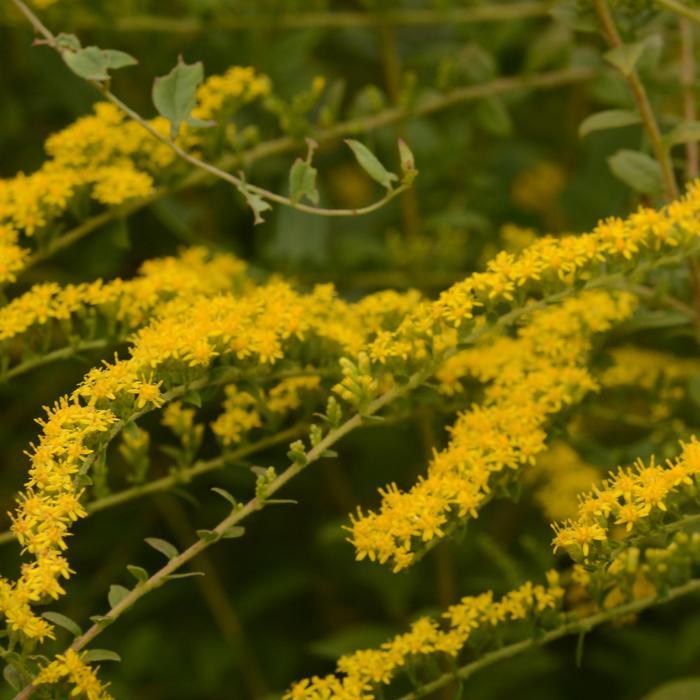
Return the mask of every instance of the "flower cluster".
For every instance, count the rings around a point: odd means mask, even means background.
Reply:
[[[580,235],[544,236],[517,254],[502,251],[487,264],[485,271],[473,274],[443,291],[435,302],[423,301],[417,303],[393,333],[378,338],[365,348],[373,362],[403,371],[424,367],[427,358],[444,357],[483,331],[483,326],[487,319],[504,316],[510,311],[523,308],[529,299],[566,293],[595,281],[601,285],[603,278],[635,269],[640,270],[674,262],[674,251],[682,256],[697,248],[700,229],[700,181],[689,185],[687,195],[662,209],[640,208],[626,219],[610,218],[601,221],[592,232]]]
[[[555,571],[547,573],[548,585],[534,585],[528,582],[497,600],[491,591],[475,596],[466,596],[457,604],[449,607],[443,615],[444,623],[428,617],[422,617],[412,624],[410,630],[387,641],[378,649],[359,650],[338,660],[338,675],[318,676],[298,682],[284,695],[285,700],[324,700],[330,698],[343,698],[349,700],[369,700],[375,697],[378,686],[390,684],[398,672],[420,665],[427,658],[439,652],[454,660],[468,644],[471,638],[478,636],[480,632],[491,633],[495,627],[525,622],[543,624],[557,619],[555,612],[559,607],[564,592]]]
[[[108,700],[112,697],[107,691],[105,686],[98,680],[96,673],[84,660],[81,655],[70,649],[64,654],[59,655],[43,669],[34,681],[35,685],[54,684],[66,679],[73,687],[71,696],[83,695],[89,700]]]
[[[679,457],[664,464],[655,464],[653,458],[648,465],[639,460],[632,468],[621,468],[591,491],[581,496],[576,517],[554,525],[555,537],[553,542],[555,549],[563,548],[576,561],[595,561],[607,557],[612,548],[618,546],[620,541],[647,532],[653,527],[658,527],[671,509],[680,502],[688,499],[695,500],[697,493],[697,478],[700,473],[700,443],[694,438],[684,446]]]
[[[591,335],[607,330],[613,323],[629,317],[634,307],[634,298],[627,294],[612,295],[599,291],[590,291],[566,300],[559,306],[534,313],[529,323],[521,329],[517,338],[501,337],[491,344],[465,352],[461,359],[482,382],[490,381],[481,404],[460,415],[452,428],[449,447],[434,455],[426,476],[407,492],[402,492],[393,484],[383,491],[380,511],[352,517],[351,538],[360,560],[366,557],[383,563],[391,559],[396,572],[415,560],[417,543],[429,543],[444,536],[454,520],[477,516],[478,510],[491,496],[494,489],[509,479],[509,475],[545,449],[546,434],[544,429],[550,416],[598,387],[585,366]]]
[[[156,185],[165,183],[180,171],[174,152],[109,102],[100,102],[95,105],[93,114],[82,117],[66,128],[48,137],[44,146],[48,158],[40,168],[31,174],[18,173],[15,177],[0,180],[0,284],[14,281],[29,259],[31,251],[21,237],[39,236],[40,245],[62,230],[64,217],[71,211],[71,205],[81,197],[86,197],[100,204],[111,207],[150,197],[155,191]],[[211,120],[226,116],[232,103],[245,104],[270,93],[270,80],[265,76],[256,74],[251,67],[231,67],[224,75],[210,77],[198,88],[195,115],[202,119]],[[202,148],[205,144],[207,130],[184,129],[180,142],[188,148]],[[170,131],[166,118],[157,117],[149,121],[150,126],[166,137]]]
[[[85,488],[87,473],[104,452],[111,437],[144,412],[155,409],[181,393],[181,387],[222,381],[213,369],[234,371],[240,377],[248,370],[259,377],[284,359],[294,367],[300,354],[319,367],[324,362],[337,363],[342,354],[354,351],[385,326],[391,327],[396,310],[389,304],[386,319],[378,313],[368,326],[350,305],[338,299],[329,286],[319,286],[311,293],[303,296],[281,281],[274,281],[258,287],[249,286],[240,293],[177,295],[160,305],[151,322],[136,331],[128,359],[118,359],[90,371],[73,394],[60,400],[40,423],[43,432],[30,454],[31,466],[25,492],[18,499],[18,506],[12,517],[12,529],[23,548],[34,560],[23,565],[20,577],[14,584],[0,579],[0,609],[12,630],[40,640],[52,634],[52,626],[32,611],[32,606],[63,594],[62,582],[71,572],[64,554],[71,523],[86,514],[80,500]],[[266,391],[267,411],[282,412],[298,405],[301,392],[319,385],[319,377],[289,377]],[[176,426],[179,417],[170,411],[166,420]],[[231,390],[228,398],[237,405],[236,392]],[[163,264],[165,268],[179,263],[172,261]],[[232,439],[229,428],[222,433]]]
[[[547,586],[526,583],[496,601],[491,591],[466,597],[443,613],[444,625],[431,618],[419,618],[408,631],[389,640],[376,649],[360,650],[339,659],[336,674],[302,680],[293,685],[284,696],[286,700],[323,700],[337,699],[370,700],[382,693],[381,686],[389,686],[401,671],[412,677],[423,671],[428,677],[434,672],[426,661],[430,657],[457,658],[469,651],[472,660],[491,649],[499,648],[514,630],[514,624],[527,620],[530,630],[565,629],[567,624],[585,631],[588,618],[602,611],[613,611],[627,602],[653,598],[670,587],[684,584],[692,577],[700,562],[700,533],[677,532],[664,542],[665,526],[681,528],[685,522],[676,515],[669,523],[657,522],[647,534],[654,535],[653,546],[638,546],[631,541],[616,541],[617,547],[597,551],[598,557],[590,556],[585,565],[577,564],[562,574],[552,571],[546,573]],[[686,445],[678,461],[662,469],[652,463],[647,474],[640,464],[631,483],[619,485],[618,498],[625,500],[631,494],[660,479],[659,470],[672,474],[681,461],[697,464],[700,453],[700,442]],[[592,498],[597,498],[610,487],[610,482],[603,482],[603,486],[581,499],[581,509]],[[696,491],[681,474],[666,477],[671,484],[679,477],[694,499]],[[610,518],[608,508],[596,509],[599,518]],[[578,544],[566,548],[577,559],[580,553]],[[697,474],[697,469],[688,467],[688,473]],[[602,497],[598,503],[608,502],[607,497]],[[630,472],[619,472],[616,478]]]
[[[271,94],[271,81],[266,75],[256,73],[253,67],[233,66],[221,75],[212,75],[196,91],[197,105],[193,111],[192,116],[197,119],[208,120],[214,119],[221,114]]]
[[[381,510],[353,520],[352,537],[359,555],[393,563],[396,570],[411,564],[419,547],[438,540],[461,519],[475,517],[486,500],[508,488],[514,472],[546,449],[546,425],[552,416],[598,386],[586,364],[593,336],[632,314],[636,302],[630,294],[582,288],[589,283],[603,284],[605,274],[664,263],[665,253],[687,254],[697,240],[700,186],[693,186],[685,198],[660,211],[641,210],[626,220],[609,219],[585,236],[540,239],[516,256],[502,252],[481,272],[451,287],[432,302],[415,293],[381,292],[352,304],[338,298],[331,286],[321,285],[303,295],[278,278],[259,285],[243,282],[241,264],[227,257],[210,259],[197,251],[189,258],[151,263],[137,280],[96,285],[31,290],[32,325],[61,320],[94,307],[108,307],[134,331],[129,356],[91,370],[77,389],[49,410],[36,445],[31,448],[29,480],[13,515],[13,530],[28,556],[17,581],[0,580],[0,608],[13,632],[38,640],[52,635],[50,623],[36,614],[34,607],[63,593],[62,581],[71,574],[65,552],[72,522],[86,514],[80,502],[92,467],[103,462],[110,439],[145,412],[163,407],[192,388],[234,383],[215,428],[226,447],[277,410],[293,407],[310,380],[277,384],[254,398],[247,379],[279,381],[278,372],[303,373],[310,368],[337,383],[337,393],[362,411],[367,401],[417,371],[426,378],[448,358],[481,336],[488,341],[450,359],[454,378],[468,375],[485,384],[483,403],[457,417],[448,447],[435,455],[426,477],[405,494],[392,485],[386,490]],[[529,319],[514,338],[491,331],[527,314]],[[191,419],[181,407],[166,414],[166,421],[179,429]],[[557,537],[580,539],[577,522],[561,526]],[[22,332],[23,310],[14,320],[8,315],[9,339]],[[600,522],[584,523],[596,548]],[[69,159],[69,142],[51,146]],[[537,594],[532,593],[527,604],[537,606]],[[643,501],[636,497],[630,503],[643,509]]]
[[[700,373],[700,362],[694,358],[681,357],[658,351],[630,346],[615,347],[610,353],[612,364],[600,374],[601,385],[608,390],[622,390],[632,387],[649,392],[653,397],[653,403],[648,409],[654,422],[670,417],[674,406],[685,397],[689,379]]]
[[[5,369],[36,349],[37,342],[43,351],[60,342],[66,345],[80,340],[89,341],[111,337],[122,338],[143,324],[171,300],[207,296],[231,290],[241,292],[247,284],[244,263],[229,254],[210,255],[204,248],[189,248],[178,256],[146,261],[141,267],[137,276],[128,280],[119,279],[61,286],[55,283],[38,284],[0,309],[0,355],[3,359]]]
[[[211,425],[212,430],[226,448],[242,441],[250,431],[263,425],[263,414],[281,416],[299,407],[302,403],[302,394],[319,388],[321,380],[318,376],[284,378],[266,391],[261,390],[254,394],[240,389],[234,384],[226,385],[225,390],[226,396],[223,406],[224,410]]]

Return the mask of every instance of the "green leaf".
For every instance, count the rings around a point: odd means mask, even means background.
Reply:
[[[608,163],[613,174],[636,191],[646,194],[659,194],[663,189],[662,171],[657,161],[648,155],[640,152],[623,149],[618,151],[612,156],[608,158]]]
[[[70,618],[58,612],[47,611],[42,613],[42,617],[55,624],[65,629],[75,636],[80,636],[82,633],[80,626]]]
[[[131,591],[123,586],[114,584],[115,585],[111,585],[108,594],[108,601],[111,607],[112,608],[116,607]]]
[[[90,649],[85,653],[84,660],[89,663],[104,661],[110,661],[121,662],[121,657],[116,652],[105,649]]]
[[[187,572],[171,574],[167,576],[167,580],[172,580],[183,579],[192,577],[197,576],[205,576],[204,572],[195,571],[193,572]]]
[[[254,214],[254,222],[256,225],[264,223],[265,220],[261,214],[266,211],[272,210],[271,204],[261,196],[248,188],[248,187],[244,185],[239,188],[239,190],[245,198],[247,204],[252,210]]]
[[[482,128],[489,133],[498,137],[507,137],[511,135],[513,130],[512,120],[509,113],[502,100],[496,97],[490,97],[479,101],[476,107],[476,115]]]
[[[655,689],[650,693],[644,696],[643,700],[697,700],[700,696],[700,677],[689,677],[668,682],[663,684]]]
[[[297,158],[290,171],[290,198],[294,204],[298,203],[305,197],[314,204],[318,206],[319,200],[319,194],[316,186],[317,170],[309,163],[301,158]]]
[[[227,539],[231,539],[238,538],[243,536],[245,532],[245,527],[239,526],[233,526],[228,529],[222,534],[222,538]]]
[[[176,557],[179,553],[176,547],[167,541],[159,538],[146,538],[145,541],[148,545],[155,549],[164,555],[170,560]]]
[[[167,75],[156,78],[153,85],[152,94],[153,103],[160,114],[168,119],[171,124],[171,132],[173,139],[177,136],[181,123],[189,121],[192,110],[196,107],[196,90],[203,80],[204,76],[203,64],[199,62],[192,64],[186,64],[180,56],[177,64]]]
[[[638,113],[630,110],[625,110],[613,109],[599,112],[591,115],[582,121],[579,127],[578,134],[582,138],[593,132],[632,125],[640,123],[641,119]]]
[[[3,669],[3,676],[5,680],[12,689],[16,691],[20,691],[24,685],[25,682],[18,670],[14,666],[7,664]]]
[[[395,174],[386,170],[386,169],[378,159],[365,145],[358,141],[346,138],[345,142],[351,149],[358,163],[368,175],[387,189],[392,189],[392,181],[398,180],[398,176]]]
[[[77,51],[81,49],[81,42],[77,36],[73,34],[63,33],[59,33],[56,37],[56,43],[59,49],[62,50]]]
[[[144,583],[149,577],[148,572],[142,567],[134,565],[127,565],[127,570],[134,576],[138,583]]]
[[[679,124],[663,137],[665,144],[669,147],[679,144],[700,141],[700,121],[687,121]]]
[[[221,537],[217,532],[213,530],[203,529],[199,529],[195,531],[198,537],[198,538],[208,543],[217,541]]]
[[[237,504],[235,497],[226,490],[218,487],[214,487],[210,489],[219,495],[230,503],[232,507],[236,508]]]
[[[115,620],[106,615],[94,615],[89,618],[93,623],[98,625],[102,625],[106,626],[110,624]]]
[[[398,147],[401,166],[403,173],[412,173],[416,171],[414,154],[404,139],[400,138],[398,140]]]
[[[195,390],[191,390],[184,394],[181,401],[195,406],[201,408],[202,404],[202,398],[200,392]]]
[[[646,47],[645,42],[638,42],[630,44],[626,44],[608,51],[604,56],[605,60],[612,65],[620,70],[623,75],[628,76],[633,72],[638,61],[642,55]]]
[[[64,50],[62,56],[65,62],[74,73],[87,80],[100,81],[110,79],[109,70],[122,68],[128,66],[137,64],[137,59],[124,52],[110,49],[104,50],[93,45],[76,51]]]

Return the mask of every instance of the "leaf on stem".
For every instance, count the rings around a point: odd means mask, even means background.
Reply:
[[[595,113],[583,120],[579,126],[579,137],[583,138],[592,132],[622,127],[641,123],[641,119],[638,113],[630,110],[611,109]]]
[[[170,560],[176,557],[179,553],[176,547],[167,541],[159,538],[146,538],[145,541],[148,545],[155,549],[164,555]]]
[[[169,120],[171,124],[171,135],[174,139],[179,132],[180,125],[184,122],[192,126],[208,126],[212,123],[192,118],[191,114],[196,105],[196,93],[197,89],[204,79],[204,69],[202,63],[186,64],[180,55],[177,65],[166,75],[156,78],[153,85],[152,92],[153,103],[160,114]]]
[[[369,176],[387,189],[392,189],[392,182],[398,180],[398,176],[394,173],[388,171],[378,159],[365,145],[358,141],[351,139],[346,139],[345,142],[351,149],[358,163]]]
[[[64,61],[73,72],[87,80],[102,81],[111,79],[108,71],[138,64],[138,61],[133,56],[121,51],[109,49],[101,49],[95,45],[75,50],[64,48],[61,52]],[[68,39],[64,38],[64,42],[72,43]],[[63,35],[67,38],[71,35]]]
[[[84,661],[91,663],[103,661],[110,661],[121,662],[121,657],[116,652],[105,649],[91,649],[86,652],[84,656]]]
[[[659,194],[663,189],[663,180],[661,168],[656,160],[650,156],[641,152],[623,149],[618,151],[612,156],[608,158],[608,163],[613,174],[633,189],[641,193],[653,195]]]
[[[51,622],[65,629],[76,637],[82,635],[82,630],[78,624],[70,618],[60,613],[51,611],[42,612],[42,617]]]

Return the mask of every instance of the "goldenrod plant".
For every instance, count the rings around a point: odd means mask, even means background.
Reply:
[[[485,1],[177,0],[175,4],[52,0],[3,0],[0,31],[12,57],[0,77],[7,139],[0,190],[0,377],[4,400],[0,595],[2,698],[380,700],[432,697],[660,700],[700,697],[697,597],[700,589],[700,216],[696,52],[700,7],[691,0],[537,0]]]

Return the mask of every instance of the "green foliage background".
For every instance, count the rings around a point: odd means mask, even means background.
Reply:
[[[418,287],[429,295],[481,266],[503,243],[499,229],[510,222],[544,231],[584,231],[600,217],[627,212],[639,200],[609,172],[606,159],[620,148],[640,148],[640,127],[633,126],[578,138],[578,124],[596,110],[633,106],[623,81],[601,66],[599,37],[547,16],[501,22],[402,27],[285,28],[284,13],[346,11],[377,13],[393,6],[441,9],[448,1],[406,3],[297,0],[180,0],[168,3],[121,0],[63,1],[42,14],[53,30],[79,33],[83,43],[124,50],[140,59],[138,68],[121,71],[114,82],[119,94],[144,115],[151,116],[150,87],[153,77],[168,72],[180,52],[188,61],[203,60],[208,75],[234,64],[251,65],[271,76],[277,94],[290,100],[318,75],[326,76],[328,90],[344,85],[340,116],[370,114],[397,101],[409,106],[419,95],[497,78],[586,65],[599,69],[596,79],[550,90],[518,90],[496,98],[462,104],[359,136],[389,163],[396,163],[395,140],[400,133],[413,148],[420,172],[413,194],[366,218],[332,220],[277,208],[259,228],[234,192],[224,183],[183,191],[108,227],[33,270],[14,292],[40,280],[75,281],[131,275],[143,259],[172,252],[196,240],[237,253],[257,268],[291,275],[302,286],[333,281],[349,299],[384,287]],[[488,588],[502,592],[553,563],[546,521],[526,491],[517,503],[493,503],[461,540],[442,545],[419,565],[398,576],[367,562],[356,564],[342,527],[354,506],[377,504],[376,488],[390,480],[407,487],[423,472],[431,447],[444,445],[447,416],[428,404],[423,415],[400,424],[362,429],[344,441],[339,458],[305,472],[284,494],[300,503],[275,507],[249,521],[245,538],[220,543],[205,556],[215,575],[171,583],[144,601],[104,634],[99,646],[118,650],[124,662],[102,668],[116,697],[149,700],[207,700],[275,696],[297,677],[330,671],[338,654],[381,641],[404,628],[417,614],[436,611],[463,595]],[[647,612],[636,625],[601,629],[586,639],[580,666],[575,665],[575,638],[511,660],[468,681],[464,695],[472,700],[583,700],[592,697],[636,700],[667,679],[700,673],[700,613],[685,602]],[[127,562],[154,567],[159,556],[142,545],[144,535],[188,543],[207,511],[222,507],[208,489],[216,484],[244,494],[252,489],[252,477],[243,469],[210,475],[168,495],[135,501],[79,523],[71,551],[73,568],[81,574],[71,579],[65,612],[78,621],[101,609],[108,584],[121,580]],[[0,176],[34,169],[43,161],[42,139],[89,111],[96,95],[49,51],[31,47],[31,31],[3,7],[0,31]],[[36,409],[77,384],[86,365],[77,362],[48,366],[0,388],[0,512],[9,509],[26,471],[22,450],[36,434]],[[658,33],[666,42],[643,66],[645,81],[662,112],[680,111],[671,21],[641,3],[627,3],[626,32]],[[336,206],[357,206],[378,194],[341,143],[324,146],[317,156],[322,196]],[[607,469],[632,457],[671,449],[673,441],[650,443],[648,431],[612,425],[598,442],[582,446],[588,459]],[[524,207],[511,197],[518,175],[543,162],[558,164],[565,180],[547,212]],[[292,155],[256,162],[248,177],[267,188],[284,193]],[[118,26],[126,17],[163,15],[202,23],[201,31],[127,30]],[[258,124],[262,140],[281,135],[272,116],[243,115]],[[220,18],[241,15],[259,17],[253,29],[222,28]],[[14,571],[16,546],[0,549],[3,570]],[[282,464],[284,449],[261,455],[260,464]],[[400,83],[394,86],[386,61],[398,60]],[[686,423],[697,424],[697,409],[689,405]],[[166,467],[168,458],[156,455],[155,472]],[[573,16],[573,6],[565,5],[557,17]],[[453,686],[442,697],[457,697]]]

